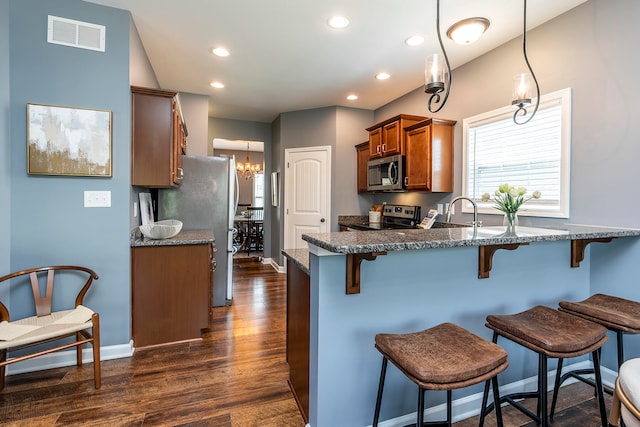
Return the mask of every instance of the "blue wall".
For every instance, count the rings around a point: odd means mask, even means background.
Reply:
[[[102,346],[127,343],[130,339],[130,260],[129,237],[130,149],[129,33],[130,17],[128,12],[75,0],[10,0],[10,138],[2,141],[2,151],[10,154],[10,171],[11,197],[10,201],[11,231],[9,242],[11,271],[37,266],[60,264],[82,265],[94,269],[100,276],[84,303],[101,314]],[[112,111],[112,154],[113,176],[109,178],[30,176],[26,173],[26,103],[50,104]],[[53,15],[106,26],[106,52],[102,53],[47,43],[47,15]],[[85,190],[110,190],[112,206],[108,208],[83,208],[83,194]],[[11,310],[18,314],[24,311],[22,294],[12,294]],[[4,42],[4,18],[0,18],[0,53]],[[0,71],[0,86],[5,81]],[[0,103],[5,103],[3,91]],[[0,256],[6,248],[0,246]]]

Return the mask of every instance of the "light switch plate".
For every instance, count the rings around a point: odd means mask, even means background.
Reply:
[[[84,191],[84,208],[99,207],[111,207],[111,191]]]

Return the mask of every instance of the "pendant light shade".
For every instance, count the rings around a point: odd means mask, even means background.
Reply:
[[[526,49],[526,26],[527,4],[527,0],[523,0],[524,4],[523,23],[523,53],[524,59],[529,70],[530,74],[523,73],[514,77],[514,82],[512,98],[512,105],[518,107],[513,116],[514,122],[519,125],[528,123],[534,116],[538,110],[540,99],[540,90],[538,82],[528,59]],[[535,94],[536,102],[533,112],[524,120],[518,121],[522,119],[529,114],[525,106],[531,104],[533,95],[533,88],[535,85]]]
[[[436,26],[438,39],[442,53],[442,57],[438,54],[434,54],[428,57],[425,64],[425,92],[431,95],[428,102],[428,108],[431,113],[436,113],[442,109],[446,103],[450,92],[451,82],[451,70],[448,58],[442,42],[440,30],[440,0],[437,0]],[[444,92],[444,96],[440,97],[442,92]],[[434,104],[439,106],[435,107]]]

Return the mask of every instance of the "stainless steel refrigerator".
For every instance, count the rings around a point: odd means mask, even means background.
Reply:
[[[233,255],[235,251],[233,244],[233,228],[238,199],[238,184],[234,158],[222,157],[183,156],[182,165],[184,175],[181,185],[174,189],[158,189],[158,219],[176,219],[183,222],[183,230],[195,230],[212,229],[215,240],[215,266],[213,288],[213,306],[231,305],[233,294]]]

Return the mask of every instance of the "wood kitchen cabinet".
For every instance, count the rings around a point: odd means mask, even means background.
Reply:
[[[366,141],[355,146],[357,153],[357,190],[358,194],[369,193],[367,183],[368,185],[368,172],[369,150],[369,141]]]
[[[383,157],[396,154],[405,154],[405,135],[404,128],[418,122],[425,120],[427,117],[402,114],[400,114],[370,127],[366,129],[369,133],[369,154],[370,158]]]
[[[406,177],[405,186],[406,190],[418,190],[434,192],[453,192],[453,128],[456,121],[437,119],[427,119],[405,128],[406,142]]]
[[[294,262],[288,261],[287,266],[287,324],[286,347],[286,356],[289,367],[289,383],[305,422],[308,422],[309,406],[309,396],[310,334],[310,279],[308,274],[297,266]]]
[[[155,188],[168,188],[178,186],[182,178],[181,158],[186,152],[187,138],[188,132],[181,113],[177,92],[132,86],[132,185]]]
[[[194,244],[143,246],[132,248],[132,325],[134,345],[138,348],[201,338],[202,329],[208,328],[212,304],[213,268],[213,243],[206,244]]]

